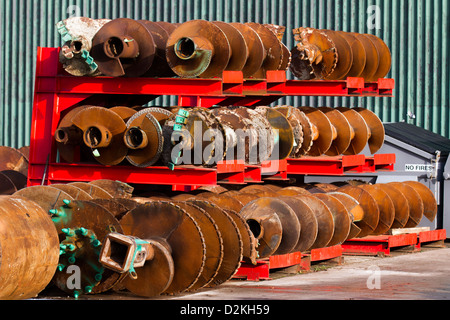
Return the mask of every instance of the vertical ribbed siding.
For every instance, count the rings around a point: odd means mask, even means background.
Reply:
[[[286,26],[285,44],[290,48],[295,46],[291,30],[300,26],[375,34],[385,40],[392,52],[392,68],[388,76],[396,80],[395,98],[288,97],[278,102],[283,104],[320,106],[364,106],[374,111],[386,122],[406,121],[450,138],[449,121],[449,90],[450,86],[449,71],[449,0],[279,0],[220,0],[216,1],[200,0],[94,0],[15,0],[0,0],[0,96],[0,144],[18,147],[29,143],[34,83],[34,74],[37,46],[56,47],[62,43],[55,27],[55,23],[72,15],[78,14],[94,18],[115,18],[124,17],[157,21],[182,22],[193,19],[219,20],[227,22],[247,22],[272,23]],[[380,8],[381,29],[369,30],[367,26],[368,9],[373,4]],[[172,97],[161,97],[152,102],[153,105],[172,105],[177,101]],[[288,78],[292,80],[292,76],[288,71]]]

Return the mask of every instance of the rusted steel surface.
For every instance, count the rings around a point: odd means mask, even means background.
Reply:
[[[4,146],[0,146],[0,171],[7,170],[14,170],[19,172],[27,176],[28,170],[28,157],[26,156],[19,150],[15,148]]]
[[[58,264],[59,254],[59,243],[57,231],[48,213],[33,201],[17,196],[0,196],[0,245],[1,249],[0,262],[0,299],[5,300],[27,299],[37,296],[51,281]]]
[[[293,30],[294,37],[297,44],[292,50],[292,58],[290,69],[294,76],[302,80],[317,79],[340,80],[349,77],[361,77],[368,81],[376,81],[380,78],[385,78],[391,68],[391,53],[385,42],[375,35],[353,33],[323,29],[318,29],[301,27]]]
[[[9,196],[0,197],[5,212],[4,219],[11,214],[11,199],[21,199],[45,214],[57,234],[54,246],[60,253],[53,270],[46,273],[47,279],[52,279],[58,289],[75,296],[105,292],[110,289],[125,289],[136,295],[150,297],[162,294],[175,294],[223,284],[234,276],[243,261],[252,264],[269,257],[335,246],[348,240],[387,233],[393,228],[415,226],[424,218],[435,219],[436,202],[427,188],[412,182],[394,182],[386,184],[370,184],[356,181],[328,184],[256,184],[238,188],[205,188],[199,192],[189,193],[134,192],[131,187],[118,181],[99,180],[88,183],[72,183],[64,185],[26,187]],[[82,277],[82,289],[70,288],[68,284],[70,274],[64,271],[71,265],[79,266]],[[5,239],[9,239],[10,229],[5,229]],[[10,266],[3,271],[7,274],[13,272]],[[34,287],[34,296],[42,290]],[[42,227],[37,225],[36,232]]]
[[[288,158],[315,157],[325,155],[334,156],[359,154],[367,145],[373,154],[382,147],[385,137],[385,131],[380,119],[372,112],[363,108],[295,107],[289,106],[279,106],[272,108],[266,106],[244,107],[183,108],[179,107],[163,108],[159,107],[135,108],[120,106],[107,108],[100,106],[85,105],[75,107],[62,116],[54,135],[57,147],[63,161],[85,163],[98,162],[105,165],[131,165],[139,167],[147,167],[156,165],[174,166],[183,164],[212,167],[223,160],[244,160],[245,164],[259,165],[267,160],[280,160]]]

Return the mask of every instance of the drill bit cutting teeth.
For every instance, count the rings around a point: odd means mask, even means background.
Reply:
[[[290,155],[294,145],[294,137],[293,130],[287,118],[280,112],[273,108],[267,107],[257,107],[255,110],[261,114],[265,118],[269,121],[273,135],[273,142],[272,152],[270,152],[270,156],[274,159],[286,159]],[[272,154],[274,149],[278,154],[276,155]]]
[[[289,156],[293,158],[297,155],[301,148],[303,143],[304,137],[303,131],[304,131],[303,127],[305,122],[303,120],[307,120],[303,112],[298,109],[291,106],[277,106],[273,109],[283,114],[289,122],[291,126],[293,133],[293,139],[294,139],[291,152]],[[308,127],[311,125],[306,121]],[[307,131],[307,129],[304,130]]]
[[[110,19],[93,19],[85,17],[71,17],[57,23],[57,28],[62,37],[64,43],[61,48],[59,55],[59,60],[67,73],[76,76],[97,76],[101,74],[96,63],[92,61],[92,58],[89,53],[92,47],[92,40],[95,35],[102,26],[111,21]]]
[[[162,127],[167,119],[173,114],[169,111],[161,108],[145,108],[132,116],[126,123],[127,128],[124,134],[124,143],[129,149],[126,158],[132,165],[140,167],[147,167],[153,165],[159,158],[162,152],[163,144],[163,136]]]
[[[320,79],[325,79],[333,73],[336,67],[338,56],[336,50],[336,46],[328,34],[317,29],[301,27],[293,30],[294,38],[298,43],[291,51],[292,55],[290,70],[295,76],[301,80]]]
[[[292,50],[292,57],[290,69],[294,76],[302,80],[318,79],[319,80],[342,80],[348,77],[361,77],[370,82],[376,81],[380,78],[384,78],[390,70],[391,66],[391,54],[385,42],[378,37],[370,34],[362,34],[352,33],[322,29],[306,28],[302,28],[293,29],[294,38],[297,43]]]

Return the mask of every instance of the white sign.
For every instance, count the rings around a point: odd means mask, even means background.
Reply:
[[[405,171],[410,172],[432,172],[434,169],[433,165],[419,164],[405,164]]]

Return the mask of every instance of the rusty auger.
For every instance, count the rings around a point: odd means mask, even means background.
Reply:
[[[333,80],[341,80],[350,77],[361,77],[368,81],[376,81],[380,78],[384,78],[390,70],[391,66],[391,54],[385,42],[378,37],[370,34],[361,34],[338,31],[300,27],[293,30],[294,38],[297,43],[295,47],[291,50],[292,57],[290,69],[294,76],[302,80],[316,79]]]
[[[0,277],[7,275],[0,284],[0,296],[6,299],[19,299],[35,296],[51,281],[61,290],[74,296],[104,292],[110,289],[127,290],[139,296],[152,297],[162,294],[174,294],[220,285],[233,277],[243,261],[254,264],[270,256],[298,252],[308,252],[313,249],[338,245],[349,239],[388,233],[391,229],[416,226],[424,217],[432,221],[436,218],[437,204],[433,194],[425,185],[413,181],[372,184],[353,181],[299,185],[250,185],[234,190],[223,188],[203,188],[200,192],[162,195],[133,195],[133,187],[118,181],[98,180],[89,183],[83,182],[27,187],[9,196],[0,196],[2,214],[0,218],[2,225],[15,225],[0,231],[0,243],[2,247],[2,260]],[[32,259],[21,260],[28,267],[23,279],[32,279],[32,283],[24,282],[12,292],[9,280],[18,274],[14,264],[2,263],[14,258],[17,251],[25,247],[16,240],[24,238],[32,243],[24,257],[44,256],[46,269],[37,268]],[[81,290],[69,285],[70,270],[77,267],[81,270]],[[28,214],[28,219],[18,219],[17,213]],[[32,272],[39,272],[41,281],[37,282]],[[21,230],[29,230],[34,230],[24,235]]]

